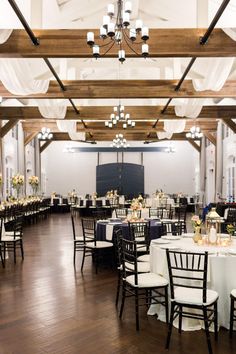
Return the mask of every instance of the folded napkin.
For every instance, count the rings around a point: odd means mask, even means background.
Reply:
[[[106,227],[106,240],[111,241],[113,237],[113,228],[114,226],[110,224],[107,224]]]

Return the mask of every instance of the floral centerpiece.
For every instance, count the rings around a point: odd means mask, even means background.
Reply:
[[[194,230],[194,235],[193,239],[196,243],[200,240],[202,239],[201,232],[201,227],[202,221],[199,217],[198,215],[193,215],[191,219]]]
[[[92,199],[95,199],[93,200],[97,199],[97,193],[95,191],[92,195]]]
[[[140,210],[142,207],[142,205],[138,199],[139,198],[134,198],[131,203],[130,209],[131,207],[132,211],[132,215],[131,217],[133,220],[138,219],[137,210]]]
[[[24,176],[19,174],[16,174],[16,175],[12,177],[11,182],[12,184],[12,188],[16,190],[17,198],[18,200],[20,192],[20,191],[24,184]]]
[[[232,224],[228,224],[226,227],[226,229],[228,233],[230,236],[230,242],[232,237],[235,233],[236,231],[236,226]]]
[[[33,191],[33,195],[36,195],[39,185],[39,178],[36,176],[30,176],[28,180],[30,185],[31,185],[32,191]]]
[[[108,198],[113,198],[114,194],[113,195],[113,190],[109,191],[107,191],[106,196]]]

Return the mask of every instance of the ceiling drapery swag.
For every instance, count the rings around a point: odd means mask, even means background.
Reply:
[[[62,132],[67,132],[69,135],[71,140],[75,140],[85,141],[86,139],[86,134],[83,132],[77,132],[77,121],[69,120],[70,121],[64,120],[62,121],[57,121],[57,125],[58,129]]]
[[[2,44],[6,42],[10,36],[12,32],[12,30],[10,29],[0,29],[0,44]]]
[[[15,95],[26,95],[44,93],[48,91],[49,84],[49,80],[36,80],[32,74],[32,70],[30,66],[30,61],[27,59],[0,59],[0,80],[8,91]]]
[[[43,100],[37,100],[37,102],[40,113],[44,118],[49,119],[64,119],[66,115],[67,110],[67,106],[66,106],[64,101],[60,100],[52,99],[47,99]]]

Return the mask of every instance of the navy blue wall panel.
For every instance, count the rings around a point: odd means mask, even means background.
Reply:
[[[110,164],[100,165],[96,167],[96,190],[99,196],[105,195],[108,190],[112,190],[117,189],[119,194],[125,195],[129,198],[137,197],[139,193],[144,193],[144,166],[135,164],[127,163],[112,163]]]

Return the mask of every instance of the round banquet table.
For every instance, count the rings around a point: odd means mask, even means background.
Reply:
[[[151,271],[163,276],[168,279],[168,269],[166,257],[166,248],[175,249],[192,252],[203,252],[208,251],[209,256],[208,257],[209,264],[208,265],[208,282],[207,287],[218,292],[219,296],[218,305],[218,325],[229,329],[230,295],[231,290],[236,288],[236,278],[234,274],[236,267],[236,239],[233,239],[230,246],[200,246],[195,244],[191,238],[183,237],[179,240],[170,241],[168,244],[158,244],[153,241],[151,242],[150,251],[150,255]],[[203,323],[197,320],[183,318],[183,330],[195,330],[203,328]],[[155,305],[151,305],[148,312],[151,315],[158,314],[158,319],[165,322],[165,312],[162,307]],[[178,321],[173,324],[178,328]]]
[[[127,222],[115,221],[117,222],[108,222],[108,223],[101,220],[102,221],[97,221],[97,226],[96,237],[98,241],[113,241],[114,236],[115,232],[118,228],[122,228],[122,233],[124,237],[128,239],[129,235],[129,231],[128,224]],[[159,238],[162,236],[162,230],[163,230],[161,222],[156,220],[151,220],[150,223],[150,238],[151,240]]]

